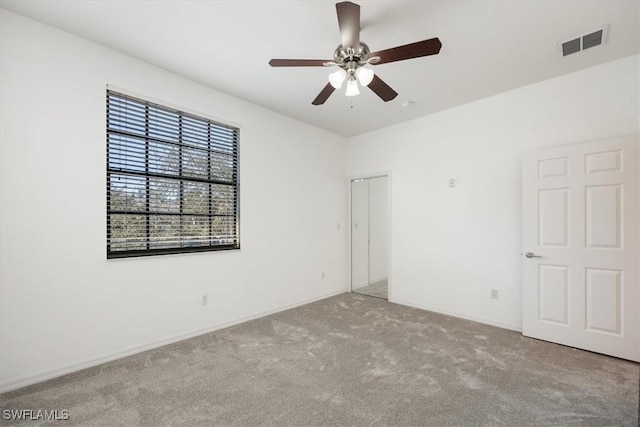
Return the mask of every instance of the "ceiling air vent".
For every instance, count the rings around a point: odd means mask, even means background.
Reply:
[[[582,37],[582,44],[583,50],[586,49],[602,44],[603,32],[603,30],[599,30],[597,31],[589,34]]]
[[[606,42],[606,38],[608,29],[608,25],[598,29],[572,38],[563,42],[559,43],[559,46],[563,56],[565,56],[579,52],[586,49],[600,45]]]
[[[579,52],[581,49],[581,38],[577,38],[572,40],[562,43],[562,52],[563,56],[566,56],[575,53]]]

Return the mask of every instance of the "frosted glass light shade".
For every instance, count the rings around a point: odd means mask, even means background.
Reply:
[[[342,85],[342,84],[345,79],[346,75],[346,71],[342,68],[338,68],[335,72],[331,73],[328,78],[330,83],[335,89],[339,89]]]
[[[347,86],[345,94],[347,96],[355,96],[360,94],[358,87],[357,82],[354,78],[354,80],[350,80],[347,82]]]
[[[366,86],[370,84],[374,76],[374,74],[373,70],[367,68],[361,67],[356,70],[356,75],[361,85]]]

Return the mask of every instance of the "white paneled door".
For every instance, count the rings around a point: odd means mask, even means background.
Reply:
[[[523,164],[523,335],[635,361],[640,361],[639,272],[639,180],[638,137],[624,138],[562,147],[540,151],[527,156]]]

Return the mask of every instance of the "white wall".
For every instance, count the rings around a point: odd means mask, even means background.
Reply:
[[[1,95],[1,186],[0,387],[7,390],[131,352],[346,290],[346,156],[343,138],[213,90],[98,45],[0,9]],[[114,260],[106,261],[105,92],[106,84],[241,125],[241,250]],[[201,294],[209,294],[209,306],[200,306]]]
[[[521,160],[528,150],[634,134],[640,132],[639,89],[639,56],[635,55],[613,62],[515,90],[395,126],[350,138],[348,150],[348,176],[358,176],[383,170],[391,170],[391,214],[392,223],[390,291],[394,301],[515,329],[521,329],[521,256],[521,209]],[[491,287],[499,290],[499,300],[489,299]],[[449,178],[457,178],[457,188],[448,188]]]

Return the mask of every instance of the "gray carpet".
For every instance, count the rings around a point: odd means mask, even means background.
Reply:
[[[519,333],[393,304],[383,300],[354,294],[344,294],[331,298],[18,390],[0,396],[1,409],[69,409],[70,419],[56,425],[105,426],[243,426],[250,425],[291,426],[359,426],[363,425],[416,426],[548,425],[637,426],[638,364],[522,337]],[[27,422],[23,425],[36,426],[39,422]]]

